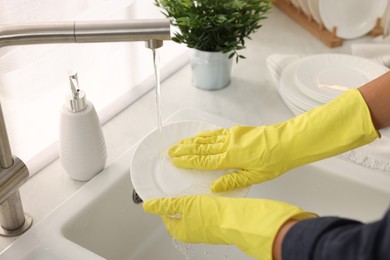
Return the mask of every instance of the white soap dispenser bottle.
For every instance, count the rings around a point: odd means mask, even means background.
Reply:
[[[86,96],[84,92],[79,89],[77,73],[69,77],[72,94],[68,97],[67,103],[62,108],[60,119],[59,148],[59,155],[62,166],[68,175],[72,178],[79,181],[87,181],[104,169],[107,157],[105,142],[99,119],[95,109],[92,103],[86,100]]]

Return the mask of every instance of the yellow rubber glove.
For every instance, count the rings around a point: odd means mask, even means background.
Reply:
[[[373,125],[369,110],[363,98],[358,90],[352,89],[341,95],[329,103],[311,110],[285,122],[269,126],[251,127],[237,126],[227,129],[203,132],[194,137],[183,140],[178,144],[169,149],[169,154],[172,158],[172,163],[178,167],[210,170],[219,169],[239,169],[236,171],[225,175],[213,182],[210,189],[214,192],[222,192],[263,182],[274,178],[293,168],[336,155],[369,143],[380,136]]]
[[[179,241],[189,243],[197,243],[218,244],[235,245],[247,254],[257,259],[272,260],[272,249],[274,240],[279,229],[287,220],[292,219],[301,220],[307,218],[312,218],[317,215],[305,212],[297,207],[283,202],[261,199],[235,198],[230,198],[208,195],[195,195],[177,198],[165,198],[146,201],[143,205],[145,211],[151,213],[161,215],[167,229],[173,238]]]

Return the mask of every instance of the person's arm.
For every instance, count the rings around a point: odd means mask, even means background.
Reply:
[[[337,155],[367,144],[373,141],[380,136],[373,123],[369,108],[361,93],[356,89],[352,89],[342,94],[330,102],[286,121],[272,125],[250,126],[235,126],[229,129],[220,129],[198,133],[195,137],[191,137],[180,141],[175,145],[169,148],[168,152],[172,162],[176,167],[206,170],[231,169],[235,170],[223,175],[211,184],[211,190],[215,193],[224,192],[271,180],[294,168]]]
[[[285,235],[282,243],[281,252],[281,259],[286,260],[332,259],[333,260],[354,260],[358,259],[363,260],[386,260],[390,259],[390,252],[389,248],[390,240],[390,211],[385,215],[381,220],[367,224],[348,219],[335,217],[325,217],[300,221],[294,224]]]
[[[279,230],[275,238],[273,246],[273,260],[282,260],[282,243],[287,233],[298,221],[296,220],[288,220]]]
[[[372,120],[375,127],[378,130],[385,128],[390,126],[390,72],[388,72],[360,87],[359,90],[369,108]],[[278,233],[275,239],[273,248],[274,260],[282,260],[282,243],[286,235],[289,231],[298,221],[289,220],[281,228]],[[317,219],[312,221],[318,221]]]
[[[373,123],[377,130],[390,126],[390,72],[388,72],[374,80],[366,84],[359,88],[359,90],[367,104],[369,108],[373,122]]]

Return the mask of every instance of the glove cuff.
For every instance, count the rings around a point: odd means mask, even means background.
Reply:
[[[374,127],[369,109],[359,90],[355,89],[351,89],[325,105],[316,108],[290,120],[282,127],[280,135],[282,145],[280,147],[280,154],[284,154],[288,163],[283,164],[281,172],[303,165],[326,158],[338,155],[345,152],[362,146],[371,142],[380,136],[379,132]]]

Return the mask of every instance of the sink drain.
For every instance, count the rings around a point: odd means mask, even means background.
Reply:
[[[132,197],[133,201],[135,204],[139,204],[143,202],[143,201],[136,192],[137,191],[133,190]]]

